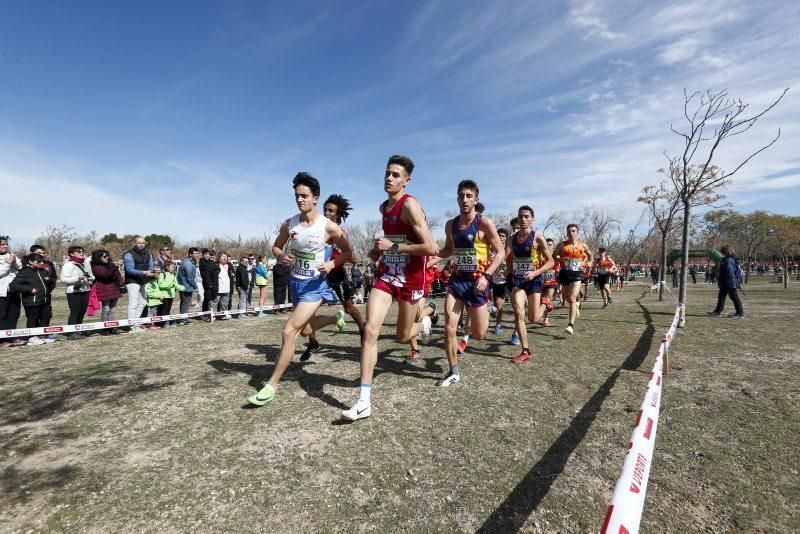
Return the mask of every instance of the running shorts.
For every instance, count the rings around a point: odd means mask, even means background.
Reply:
[[[388,283],[381,279],[377,279],[372,287],[373,290],[378,290],[387,293],[392,296],[393,300],[398,301],[406,301],[414,303],[424,297],[424,289],[414,290],[401,286],[396,286]]]
[[[355,294],[354,287],[351,283],[346,281],[344,282],[331,284],[331,287],[340,302],[343,303],[352,300]]]
[[[609,284],[610,279],[610,275],[608,274],[597,274],[597,281],[598,285],[602,288],[604,286]]]
[[[583,279],[583,275],[582,271],[559,270],[559,283],[563,286],[565,286],[575,282],[581,282]]]
[[[500,284],[491,283],[491,287],[493,294],[494,299],[502,298],[507,301],[508,295],[508,284],[504,283]]]
[[[544,282],[543,278],[540,274],[531,280],[527,280],[518,278],[514,278],[513,282],[514,286],[521,289],[525,291],[526,295],[530,295],[534,293],[541,293],[544,287]]]
[[[465,302],[465,305],[470,308],[478,308],[488,303],[488,287],[482,292],[475,291],[475,280],[471,278],[462,278],[454,275],[449,282],[448,287],[448,292],[456,298]]]
[[[299,302],[317,302],[321,300],[330,303],[334,303],[337,299],[328,283],[327,278],[323,277],[309,280],[303,280],[290,277],[290,288],[292,304],[296,306]]]

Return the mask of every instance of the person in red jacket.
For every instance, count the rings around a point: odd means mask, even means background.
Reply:
[[[96,280],[95,286],[98,299],[102,304],[101,320],[105,322],[114,320],[114,313],[118,300],[121,296],[120,287],[124,280],[116,263],[112,261],[110,254],[107,250],[103,249],[92,251],[91,260],[91,268]],[[112,330],[112,334],[117,332]]]

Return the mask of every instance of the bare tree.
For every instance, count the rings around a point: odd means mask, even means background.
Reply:
[[[66,225],[56,226],[52,226],[48,225],[45,231],[37,238],[37,243],[45,247],[53,260],[59,262],[62,260],[65,250],[65,245],[73,241],[78,235],[75,231],[74,227]]]
[[[675,218],[681,207],[680,199],[676,192],[670,189],[666,181],[662,181],[658,187],[651,185],[645,186],[637,200],[647,206],[652,229],[657,231],[660,238],[659,283],[659,301],[663,300],[664,283],[666,275],[667,247],[667,239],[674,226]],[[676,172],[671,161],[669,170],[660,169],[658,171],[666,174]]]
[[[614,234],[619,232],[621,222],[621,218],[617,215],[612,214],[610,211],[601,209],[594,206],[588,206],[583,209],[583,220],[586,227],[583,231],[587,241],[595,247],[608,247],[614,238]]]
[[[780,128],[774,139],[745,157],[730,171],[723,170],[712,163],[722,142],[732,137],[746,132],[762,117],[779,103],[787,92],[787,87],[779,97],[759,113],[748,115],[749,106],[740,99],[730,99],[727,90],[715,92],[708,90],[703,93],[696,92],[690,95],[684,90],[684,116],[687,122],[683,131],[671,126],[671,131],[681,137],[683,144],[682,154],[677,158],[667,158],[678,165],[677,172],[671,174],[672,182],[683,206],[683,225],[682,239],[683,255],[681,269],[679,300],[682,309],[680,325],[685,325],[685,314],[689,235],[692,207],[699,205],[704,197],[713,197],[718,189],[724,188],[735,174],[755,156],[777,142],[780,136]]]

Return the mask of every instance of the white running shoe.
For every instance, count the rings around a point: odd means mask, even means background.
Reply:
[[[453,374],[449,372],[446,376],[438,381],[437,381],[436,385],[440,387],[447,387],[460,381],[460,374]]]
[[[46,343],[46,341],[45,341],[40,338],[36,336],[30,337],[27,343],[29,345],[41,345]]]
[[[365,401],[359,399],[354,406],[347,410],[342,410],[341,413],[342,417],[351,421],[355,421],[359,419],[369,417],[371,414],[371,404]]]
[[[421,335],[421,340],[423,344],[427,344],[430,341],[431,337],[432,322],[429,316],[424,316],[421,321],[422,328]]]

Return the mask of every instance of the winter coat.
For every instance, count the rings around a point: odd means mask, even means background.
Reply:
[[[190,257],[186,257],[182,261],[177,274],[177,279],[178,283],[185,287],[184,292],[193,292],[197,290],[197,267]]]
[[[736,268],[738,264],[738,258],[732,255],[728,255],[723,258],[720,264],[717,280],[719,287],[729,289],[737,289],[740,287],[736,273]]]
[[[25,266],[16,276],[9,286],[9,291],[21,294],[23,306],[30,307],[44,305],[51,301],[51,293],[56,286],[57,280],[49,275],[48,269],[41,269]],[[36,292],[32,292],[35,288]]]
[[[9,285],[22,268],[21,261],[17,257],[13,263],[7,263],[6,259],[10,253],[0,255],[0,297],[7,297]]]
[[[79,264],[71,261],[66,261],[62,267],[60,278],[60,281],[66,285],[65,293],[69,294],[79,292],[89,292],[91,289],[91,282],[94,278],[91,273],[91,269],[87,270],[83,264]],[[75,285],[81,276],[85,276],[89,279],[89,283],[85,284],[78,290],[75,289]]]
[[[219,262],[213,262],[213,264],[210,272],[211,282],[211,286],[206,290],[211,292],[210,293],[211,298],[216,298],[219,294],[219,277],[221,272],[221,268]],[[231,292],[236,287],[235,272],[233,267],[229,262],[228,267],[228,275],[230,279]]]
[[[120,288],[120,284],[124,281],[118,267],[113,263],[109,262],[107,263],[98,263],[92,264],[92,272],[95,277],[96,282],[95,287],[98,300],[104,302],[119,299],[121,295]]]
[[[162,291],[159,285],[157,278],[151,278],[145,285],[145,291],[147,299],[147,307],[160,306],[162,303],[163,298],[162,295]]]
[[[212,279],[212,271],[217,262],[210,259],[202,258],[199,261],[199,268],[201,276],[203,287],[206,290],[210,290],[213,284]]]
[[[284,286],[288,285],[290,274],[291,273],[290,268],[277,263],[273,268],[273,284],[276,286]]]
[[[178,283],[176,276],[170,272],[162,272],[158,278],[158,286],[161,291],[161,297],[162,299],[175,297],[176,292],[180,291],[182,292],[186,290],[184,286]]]
[[[236,269],[235,273],[236,281],[236,289],[242,289],[247,290],[250,286],[251,276],[250,278],[251,273],[249,269],[244,264],[239,264]]]

